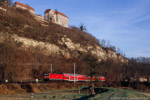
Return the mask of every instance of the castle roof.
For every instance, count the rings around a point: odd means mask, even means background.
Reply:
[[[47,13],[52,10],[50,9],[46,9],[44,13]]]
[[[54,11],[54,14],[59,14],[65,17],[68,17],[66,15],[58,11]],[[50,9],[46,9],[44,13],[47,13],[52,10]]]
[[[56,14],[59,14],[65,17],[68,17],[66,15],[58,11],[53,12]]]
[[[17,4],[21,6],[25,7],[31,10],[35,11],[34,8],[31,7],[22,3],[16,1],[15,4]]]

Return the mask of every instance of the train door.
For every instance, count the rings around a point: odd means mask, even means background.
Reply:
[[[78,77],[77,76],[73,77],[75,76],[69,76],[69,81],[78,81]]]

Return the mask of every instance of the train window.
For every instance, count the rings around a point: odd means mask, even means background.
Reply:
[[[47,73],[45,73],[44,76],[49,76],[49,74]]]

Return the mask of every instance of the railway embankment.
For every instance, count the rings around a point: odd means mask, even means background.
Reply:
[[[89,83],[83,82],[76,82],[75,84],[72,82],[59,82],[61,81],[57,82],[57,81],[54,82],[50,81],[52,82],[40,83],[12,83],[0,84],[0,95],[5,95],[20,94],[35,93],[40,93],[51,92],[57,90],[57,91],[60,90],[74,90],[78,89],[77,90],[84,87],[85,85],[86,87],[89,86],[90,82]],[[101,87],[105,85],[104,83],[97,83],[96,86]],[[81,91],[84,92],[88,92],[88,90],[89,89],[85,88]]]

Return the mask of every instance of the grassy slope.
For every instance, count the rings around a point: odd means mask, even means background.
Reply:
[[[108,88],[109,91],[99,94],[95,95],[97,96],[92,97],[88,97],[88,93],[82,93],[78,94],[80,93],[66,92],[68,93],[61,91],[58,90],[57,92],[55,92],[57,91],[48,93],[40,94],[33,94],[33,100],[39,99],[42,100],[47,100],[51,99],[56,100],[84,100],[84,99],[88,100],[86,99],[91,100],[131,100],[129,99],[133,100],[137,100],[135,99],[142,100],[149,100],[150,98],[150,96],[147,96],[141,93],[135,91],[120,89],[112,88]],[[27,100],[27,98],[29,99],[31,95],[29,94],[25,95],[14,95],[11,97],[15,97],[17,100],[17,98],[22,100],[26,100],[24,98],[26,97]],[[5,98],[2,98],[5,100],[6,97],[7,99],[10,98],[9,96],[5,96]]]
[[[94,98],[91,99],[96,100],[110,100],[114,99],[115,100],[115,98],[119,100],[128,100],[129,98],[133,100],[139,98],[137,99],[144,100],[149,100],[150,98],[150,97],[145,95],[141,93],[139,93],[135,91],[121,89],[111,88],[110,87],[108,92],[105,92],[101,94],[96,95]],[[143,98],[145,99],[142,99]]]

